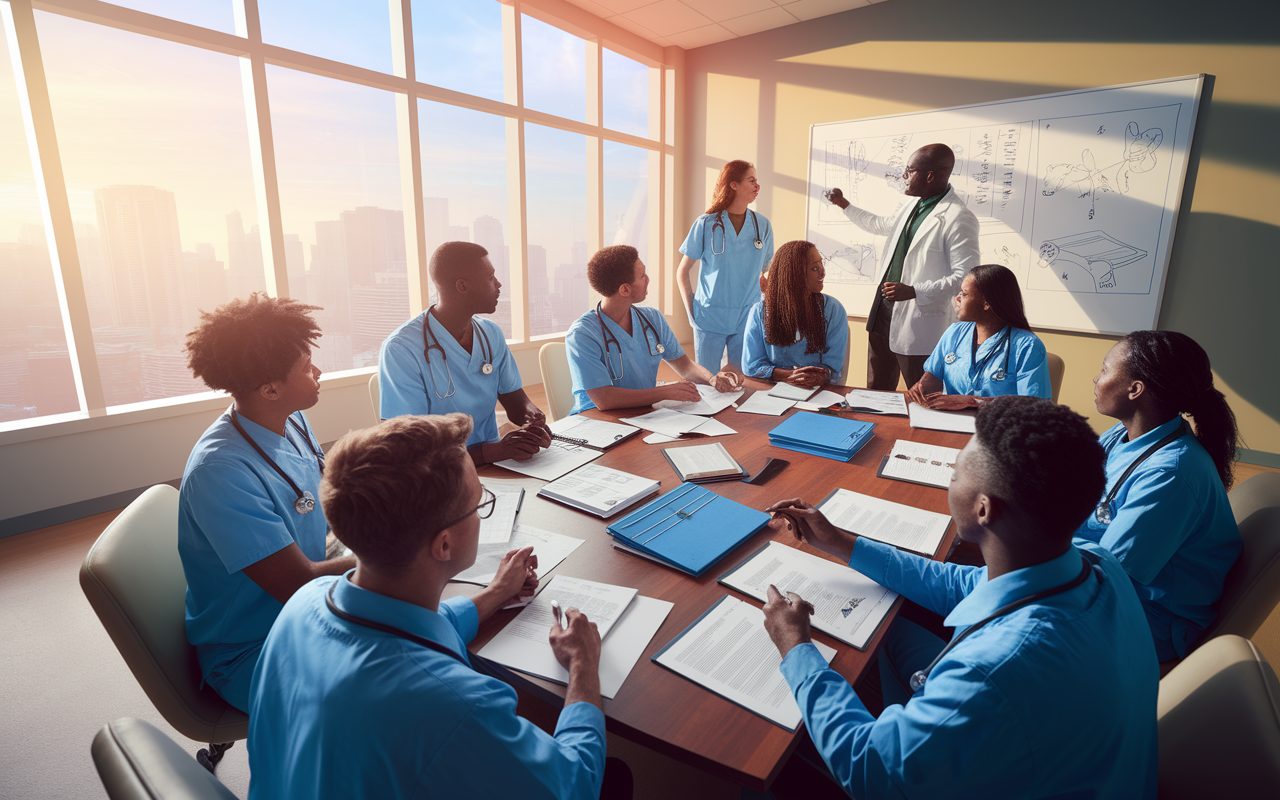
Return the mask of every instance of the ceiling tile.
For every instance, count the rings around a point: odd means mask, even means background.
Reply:
[[[740,36],[744,36],[793,24],[799,20],[782,8],[775,6],[769,9],[722,22],[723,27]]]
[[[797,0],[797,2],[787,5],[785,10],[802,20],[813,19],[844,11],[869,5],[868,0]]]
[[[659,0],[661,1],[629,12],[623,16],[649,29],[658,35],[670,38],[671,34],[687,31],[706,26],[710,20],[677,0]]]
[[[655,33],[622,15],[607,17],[606,21],[646,39],[652,40],[658,36]]]
[[[643,6],[652,4],[655,0],[595,0],[599,5],[603,6],[614,13],[619,14],[634,10]]]
[[[603,18],[611,16],[615,13],[600,3],[593,0],[567,0],[568,2],[589,12],[596,16]]]
[[[719,25],[713,24],[665,37],[675,45],[687,50],[735,38],[733,33]]]
[[[680,0],[686,5],[692,8],[715,22],[721,22],[775,7],[773,0]]]

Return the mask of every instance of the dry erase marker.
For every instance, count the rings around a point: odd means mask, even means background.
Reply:
[[[562,623],[562,615],[561,608],[558,602],[554,598],[551,602],[551,609],[558,625]]]

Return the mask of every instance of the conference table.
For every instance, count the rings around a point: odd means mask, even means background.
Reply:
[[[544,585],[556,573],[639,589],[639,594],[675,603],[673,609],[636,664],[616,698],[602,700],[608,731],[759,792],[773,782],[803,734],[803,724],[794,734],[652,662],[650,658],[726,593],[760,606],[759,602],[716,583],[721,575],[771,539],[829,558],[795,539],[789,532],[766,526],[698,578],[613,549],[606,520],[536,496],[544,482],[490,464],[478,470],[482,479],[522,485],[527,489],[518,522],[585,540],[566,560],[541,576]],[[662,449],[719,442],[754,476],[771,456],[790,463],[763,486],[731,481],[706,484],[713,492],[752,508],[763,509],[781,499],[799,497],[816,504],[838,487],[934,512],[949,513],[944,489],[876,477],[877,469],[897,438],[961,449],[969,435],[911,428],[906,417],[843,412],[841,416],[875,423],[874,437],[847,463],[770,446],[766,434],[796,410],[777,417],[739,412],[730,407],[715,416],[738,433],[714,438],[693,437],[655,446],[642,441],[646,431],[606,452],[592,463],[660,480],[662,494],[681,484],[661,453]],[[815,630],[813,637],[838,651],[830,666],[853,684],[875,663],[875,652],[904,600],[900,597],[863,652]],[[562,705],[565,686],[496,666],[500,675],[517,689],[556,707]],[[469,649],[476,653],[519,612],[512,610],[498,613],[483,625]],[[640,415],[652,409],[646,408],[586,412],[587,416],[608,420]],[[951,551],[956,536],[952,522],[933,558],[943,561]],[[771,388],[771,383],[748,378],[746,395]],[[471,594],[475,588],[452,584],[450,594]],[[829,386],[842,395],[848,387]]]

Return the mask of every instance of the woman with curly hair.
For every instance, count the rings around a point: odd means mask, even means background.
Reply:
[[[1096,542],[1114,554],[1128,573],[1147,614],[1160,662],[1185,656],[1217,616],[1216,606],[1227,574],[1242,550],[1242,542],[1228,498],[1239,439],[1235,418],[1222,393],[1215,388],[1208,355],[1192,338],[1178,332],[1137,330],[1120,340],[1108,353],[1094,382],[1097,411],[1120,421],[1099,438],[1106,452],[1107,491],[1075,536]]]
[[[838,300],[822,293],[825,271],[821,254],[811,242],[797,240],[786,243],[780,247],[770,267],[763,301],[752,308],[747,321],[743,357],[744,371],[748,376],[810,388],[840,381],[848,342],[848,324],[845,309]]]
[[[768,219],[747,207],[758,197],[761,189],[754,166],[747,161],[735,160],[724,165],[718,177],[711,205],[694,223],[679,250],[683,257],[677,269],[677,281],[694,331],[695,360],[711,374],[719,373],[727,351],[728,365],[735,370],[741,370],[742,345],[747,315],[759,299],[761,277],[774,253],[772,230]],[[690,270],[701,261],[696,292],[690,280]]]

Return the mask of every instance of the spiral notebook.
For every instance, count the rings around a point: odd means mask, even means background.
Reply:
[[[606,451],[640,433],[641,429],[634,426],[590,418],[582,415],[571,415],[548,424],[554,439],[600,451]]]

